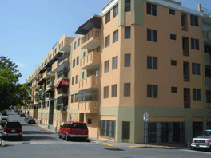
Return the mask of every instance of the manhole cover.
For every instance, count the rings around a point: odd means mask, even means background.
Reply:
[[[114,151],[126,151],[124,149],[116,148],[105,148],[103,149]]]

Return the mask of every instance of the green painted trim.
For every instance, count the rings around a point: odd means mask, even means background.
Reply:
[[[118,3],[118,26],[125,25],[125,0],[119,0]]]
[[[78,113],[78,109],[67,109],[67,112],[70,113]]]
[[[72,91],[71,90],[70,95],[72,95],[78,93],[79,90],[77,89]]]
[[[109,107],[101,107],[100,115],[102,116],[106,115],[104,116],[116,116],[118,113],[118,106],[111,106]]]
[[[143,25],[143,0],[132,0],[131,3],[131,24],[134,24]]]

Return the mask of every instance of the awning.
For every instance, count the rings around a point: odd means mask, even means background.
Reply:
[[[58,81],[57,85],[54,87],[57,88],[61,86],[69,86],[69,81],[67,80],[62,80]]]
[[[86,21],[83,25],[78,27],[78,30],[74,33],[77,34],[84,34],[84,35],[88,33],[88,32],[94,28],[99,28],[97,29],[101,28],[101,17],[98,15],[93,15],[93,17]]]

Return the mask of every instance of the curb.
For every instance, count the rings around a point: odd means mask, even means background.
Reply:
[[[40,124],[37,124],[38,126],[46,130],[50,130],[48,128],[44,127]]]
[[[156,146],[152,146],[142,145],[140,146],[129,146],[129,148],[153,148],[166,149],[172,149],[170,147]]]
[[[101,145],[110,146],[115,146],[112,144],[100,142],[97,144]]]

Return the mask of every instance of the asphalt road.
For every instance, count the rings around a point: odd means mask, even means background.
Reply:
[[[23,141],[9,140],[5,140],[2,147],[0,147],[0,158],[14,158],[12,157],[19,158],[59,158],[57,157],[66,158],[84,158],[82,157],[96,158],[100,157],[105,158],[149,158],[185,158],[189,157],[194,158],[211,158],[211,152],[197,151],[190,150],[186,149],[166,149],[136,148],[116,147],[112,147],[95,144],[91,142],[79,141],[75,140],[70,141],[66,141],[58,138],[57,134],[49,132],[41,128],[35,124],[29,125],[25,123],[24,118],[19,116],[16,113],[12,112],[7,114],[9,114],[10,120],[17,120],[22,123],[23,131]]]

